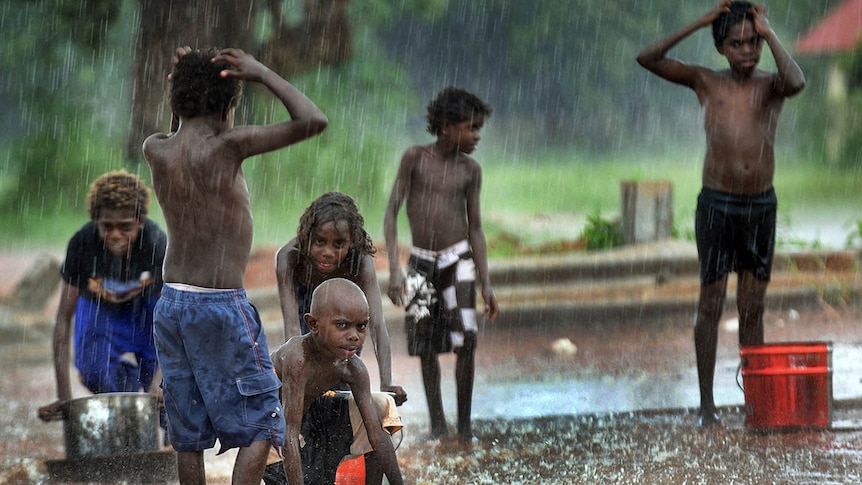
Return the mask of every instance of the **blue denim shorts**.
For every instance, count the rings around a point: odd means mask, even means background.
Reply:
[[[253,441],[270,440],[277,449],[284,443],[285,423],[278,392],[281,384],[275,373],[258,313],[248,301],[243,289],[216,291],[188,291],[165,285],[155,311],[155,338],[159,362],[162,370],[165,404],[168,416],[168,433],[172,446],[178,451],[200,451],[214,446],[216,438],[220,443],[219,454],[231,448],[249,446]]]

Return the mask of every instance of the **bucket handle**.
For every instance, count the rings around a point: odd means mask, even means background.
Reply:
[[[743,383],[740,378],[741,378],[741,371],[744,363],[744,359],[741,359],[738,365],[736,373],[736,382],[738,387],[743,393],[744,395],[744,390]]]

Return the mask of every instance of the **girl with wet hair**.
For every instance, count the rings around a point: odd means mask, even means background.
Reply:
[[[391,354],[389,337],[383,316],[382,301],[373,259],[376,249],[364,226],[364,220],[354,199],[340,192],[327,192],[311,203],[301,216],[296,237],[279,249],[276,255],[276,272],[281,306],[284,320],[285,340],[293,336],[308,333],[303,316],[310,311],[311,296],[315,288],[328,279],[339,277],[347,279],[358,285],[366,295],[370,308],[370,334],[380,371],[381,391],[395,393],[395,399],[398,405],[406,401],[406,394],[402,387],[391,384]]]
[[[329,192],[316,199],[305,211],[301,217],[297,232],[298,246],[302,254],[308,254],[310,248],[313,231],[324,222],[342,220],[346,221],[351,229],[351,239],[353,244],[349,249],[349,256],[348,261],[353,269],[359,262],[359,256],[366,254],[373,256],[376,252],[376,248],[364,228],[364,219],[360,213],[356,202],[348,195],[338,192]]]

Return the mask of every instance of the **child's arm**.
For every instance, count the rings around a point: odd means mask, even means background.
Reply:
[[[280,305],[282,311],[284,330],[284,341],[288,340],[290,337],[301,334],[301,329],[298,311],[298,303],[296,299],[294,276],[296,252],[290,250],[296,246],[296,240],[294,239],[279,249],[276,255],[275,267]]]
[[[493,322],[498,316],[498,307],[496,297],[491,286],[487,256],[487,245],[481,221],[480,200],[481,183],[482,183],[481,167],[475,162],[473,179],[468,192],[466,201],[470,243],[473,254],[479,280],[482,286],[482,295],[485,306],[484,314],[488,320]]]
[[[405,292],[405,276],[400,266],[400,258],[398,250],[397,224],[398,214],[409,190],[410,170],[414,156],[412,147],[406,151],[402,157],[388,202],[384,218],[384,233],[389,269],[388,296],[395,306],[402,306],[406,303],[403,300]]]
[[[403,484],[403,480],[389,433],[383,428],[381,419],[371,396],[368,374],[366,370],[363,377],[357,374],[355,382],[351,383],[351,389],[368,435],[369,441],[379,460],[384,473],[391,485]]]
[[[394,392],[396,404],[400,405],[407,400],[407,396],[402,387],[393,385],[391,381],[391,343],[382,308],[382,299],[372,256],[364,253],[361,260],[358,285],[365,295],[369,305],[370,321],[370,331],[375,354],[377,359],[380,378],[380,391],[385,392]]]
[[[678,60],[666,57],[667,52],[683,40],[699,29],[710,26],[721,13],[730,11],[731,0],[720,0],[717,6],[705,15],[689,25],[646,47],[637,55],[637,62],[646,69],[669,81],[690,87],[694,86],[699,68],[682,62]]]
[[[790,97],[800,92],[805,87],[805,78],[801,69],[780,42],[768,22],[765,5],[755,5],[752,10],[752,14],[756,31],[768,44],[773,55],[778,71],[773,84],[776,94],[785,97]]]
[[[78,288],[64,281],[61,287],[61,294],[55,324],[53,340],[54,365],[58,400],[53,403],[39,408],[38,412],[39,418],[46,422],[64,419],[65,402],[71,399],[71,387],[69,367],[70,357],[69,347],[71,336],[71,324],[75,311],[79,294]]]
[[[240,155],[243,159],[255,155],[275,150],[301,141],[321,133],[327,126],[328,120],[324,113],[307,97],[280,76],[258,61],[252,56],[238,49],[225,49],[213,58],[213,62],[225,61],[234,68],[221,71],[221,77],[231,77],[264,85],[281,100],[291,117],[290,121],[261,126],[249,126],[236,128],[227,132],[224,136],[238,145],[241,151]]]
[[[284,459],[284,468],[288,484],[303,484],[303,474],[300,450],[300,434],[305,406],[304,405],[305,385],[306,379],[303,373],[306,363],[301,361],[303,359],[292,357],[296,352],[288,351],[295,344],[299,345],[298,352],[302,352],[301,342],[294,341],[286,344],[278,350],[274,359],[274,365],[280,369],[283,385],[281,389],[282,403],[286,424],[285,444],[282,448]]]

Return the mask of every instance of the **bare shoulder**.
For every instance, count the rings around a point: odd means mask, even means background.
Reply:
[[[364,388],[370,389],[370,378],[367,368],[362,360],[358,356],[353,356],[348,363],[346,369],[345,382],[353,387]]]
[[[271,358],[277,374],[281,380],[294,369],[301,369],[305,359],[305,353],[303,350],[303,336],[294,336],[283,343],[271,352]]]
[[[147,137],[142,144],[142,150],[148,161],[164,158],[159,156],[163,151],[165,146],[165,142],[169,140],[173,137],[173,133],[168,134],[164,133],[156,133]]]
[[[481,164],[475,158],[463,153],[459,153],[455,162],[464,168],[466,176],[470,178],[468,181],[477,181],[481,180],[482,172]]]
[[[276,253],[275,260],[276,268],[282,270],[286,268],[291,263],[295,262],[297,250],[297,239],[293,238],[280,248]]]
[[[373,256],[364,252],[359,259],[358,281],[356,283],[360,286],[364,293],[368,294],[368,290],[373,286],[378,284],[377,279],[377,275]]]
[[[693,82],[692,88],[696,90],[704,88],[708,89],[710,86],[714,86],[719,82],[723,83],[732,76],[729,69],[721,70],[717,70],[694,64],[692,72],[693,74],[692,78]]]
[[[415,164],[421,161],[425,157],[429,157],[433,156],[432,145],[414,145],[406,149],[402,157],[402,165],[407,164]]]

